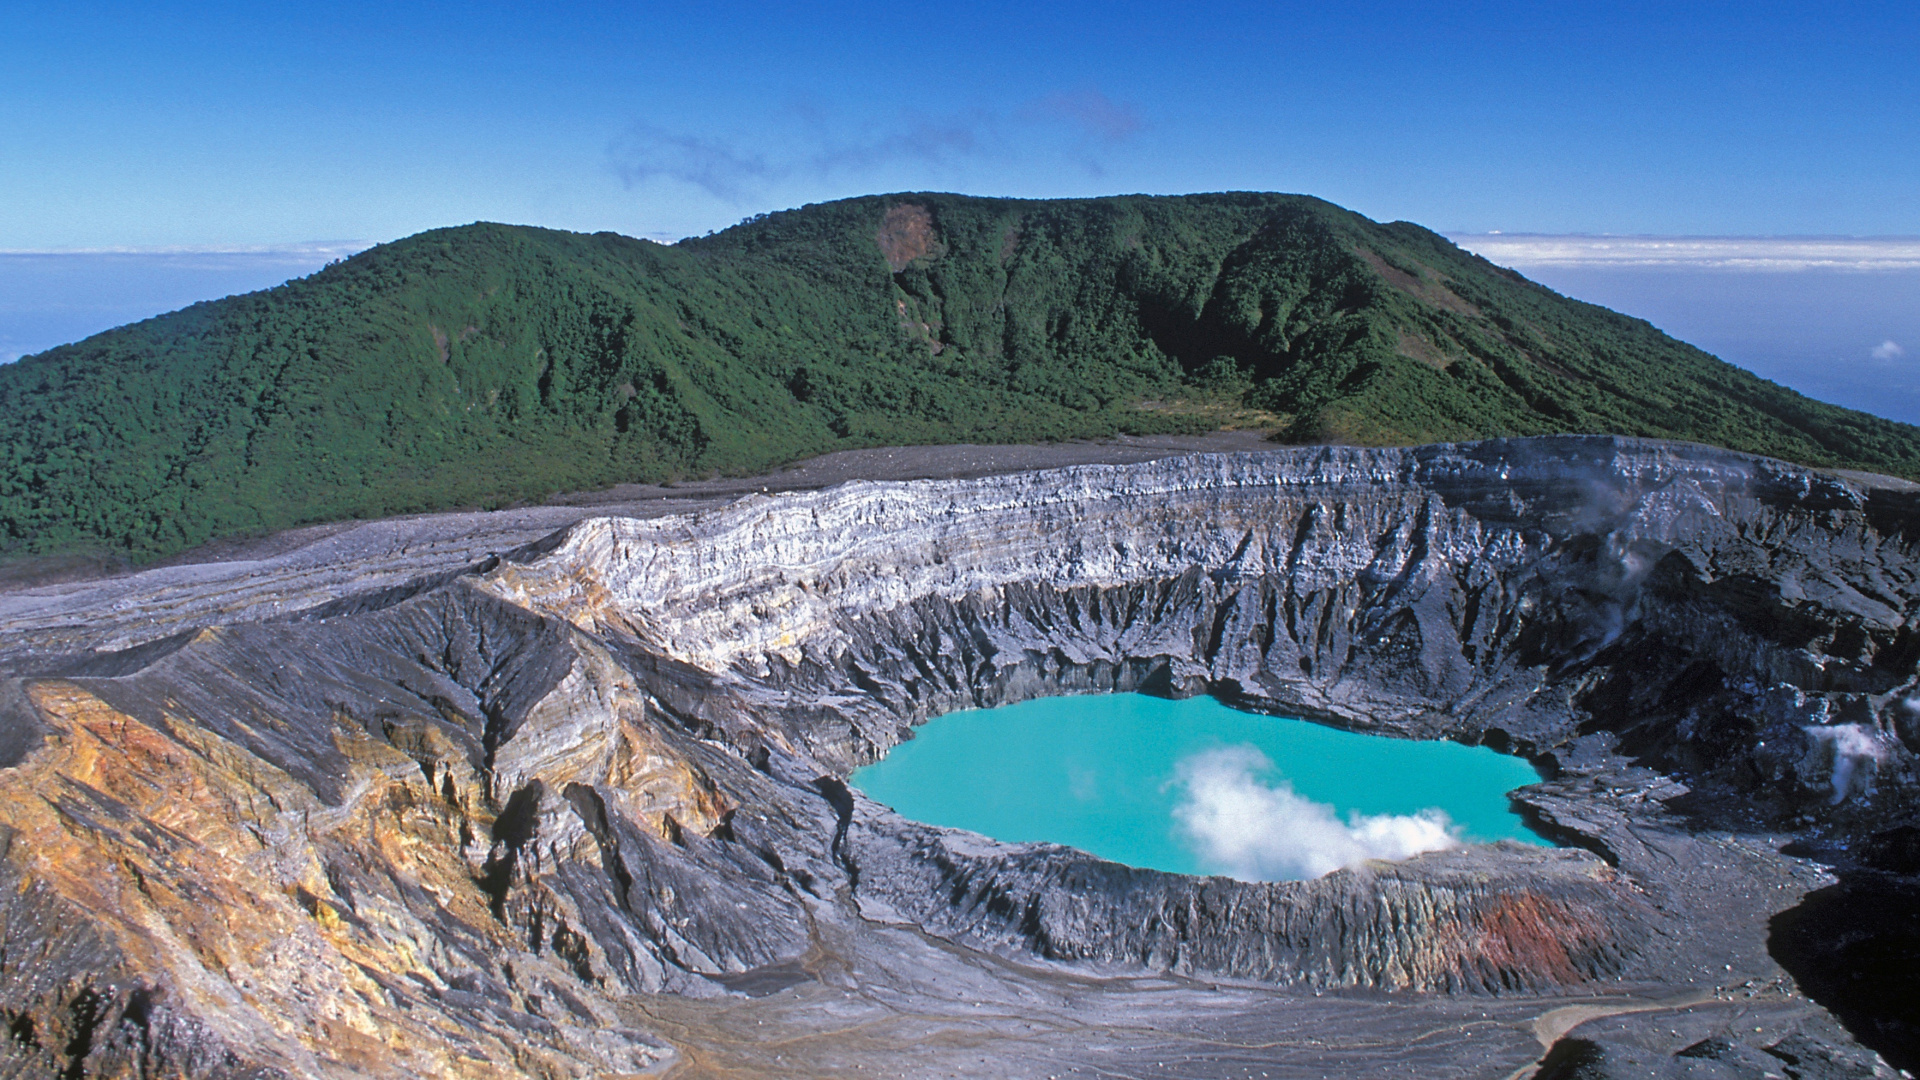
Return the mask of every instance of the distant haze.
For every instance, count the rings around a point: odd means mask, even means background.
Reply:
[[[329,262],[371,247],[369,242],[343,241],[225,249],[192,248],[23,251],[0,250],[0,362],[6,362],[121,325],[179,309],[201,301],[268,288],[321,269]]]
[[[1491,233],[1452,235],[1453,241],[1497,264],[1525,270],[1571,268],[1651,269],[1736,272],[1835,271],[1920,271],[1920,237],[1797,237],[1609,236]]]
[[[1774,381],[1822,400],[1910,423],[1920,423],[1920,237],[1686,237],[1453,234],[1459,245],[1567,295],[1646,319],[1669,334]]]
[[[1920,238],[1566,236],[1527,234],[1453,234],[1455,243],[1563,293],[1648,320],[1673,336],[1812,397],[1911,423],[1920,423]],[[337,241],[232,249],[134,249],[71,251],[0,251],[0,361],[7,361],[204,300],[271,287],[371,246],[365,241]]]

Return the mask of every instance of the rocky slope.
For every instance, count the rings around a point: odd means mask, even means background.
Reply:
[[[0,1058],[8,1075],[847,1075],[863,1070],[1017,1076],[1096,1071],[1167,1075],[1523,1075],[1547,1048],[1547,1075],[1636,1075],[1700,1063],[1840,1077],[1885,1071],[1769,955],[1768,921],[1836,879],[1783,844],[1837,851],[1913,815],[1917,491],[1688,445],[1567,437],[1394,450],[1322,448],[1073,468],[966,481],[848,484],[661,517],[591,517],[493,558],[507,530],[444,543],[418,578],[337,538],[324,585],[298,556],[133,577],[75,593],[4,597],[0,823]],[[1461,739],[1534,755],[1554,778],[1518,796],[1568,847],[1483,846],[1282,885],[1129,870],[1051,845],[1009,845],[906,821],[847,787],[843,778],[943,711],[1067,691],[1214,692],[1244,707],[1413,737]],[[1835,951],[1804,925],[1781,956],[1810,987]],[[1885,1008],[1859,1030],[1897,1061],[1914,1043]]]

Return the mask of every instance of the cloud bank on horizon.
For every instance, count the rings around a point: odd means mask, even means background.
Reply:
[[[252,260],[260,263],[281,262],[297,265],[307,265],[317,259],[328,260],[348,258],[375,245],[374,241],[343,240],[272,244],[227,244],[76,247],[34,247],[0,248],[0,258],[50,257],[54,258],[83,257],[194,260]]]
[[[1178,828],[1205,871],[1249,881],[1278,881],[1314,878],[1373,859],[1396,860],[1461,846],[1460,830],[1437,808],[1406,815],[1351,815],[1343,822],[1334,807],[1302,797],[1284,780],[1270,785],[1260,778],[1274,767],[1270,759],[1250,743],[1205,750],[1177,762],[1174,782],[1181,795],[1172,813]]]
[[[1497,264],[1521,269],[1554,268],[1707,270],[1726,272],[1828,270],[1859,271],[1920,271],[1920,237],[1603,236],[1489,233],[1477,234],[1448,234],[1456,244]]]
[[[220,297],[264,289],[316,271],[335,260],[347,258],[373,245],[363,241],[327,241],[310,243],[267,245],[186,245],[77,249],[0,249],[0,364],[119,326]]]
[[[1920,236],[1617,236],[1455,232],[1448,237],[1462,247],[1569,296],[1647,320],[1664,331],[1735,364],[1815,398],[1908,423],[1920,423],[1920,370],[1913,368],[1907,345],[1920,340]]]

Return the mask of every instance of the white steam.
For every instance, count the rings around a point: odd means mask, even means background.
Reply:
[[[1887,747],[1878,734],[1856,723],[1823,727],[1808,727],[1802,728],[1814,742],[1817,751],[1830,755],[1830,783],[1833,794],[1830,804],[1838,805],[1854,794],[1869,796],[1873,794],[1878,768],[1887,756]]]
[[[1243,880],[1258,881],[1309,879],[1372,859],[1404,859],[1423,852],[1459,847],[1459,831],[1444,812],[1435,808],[1408,815],[1352,815],[1343,823],[1332,806],[1312,801],[1295,793],[1286,781],[1268,787],[1257,775],[1272,769],[1272,762],[1255,747],[1245,744],[1200,752],[1178,763],[1175,782],[1183,793],[1172,814],[1205,868]]]

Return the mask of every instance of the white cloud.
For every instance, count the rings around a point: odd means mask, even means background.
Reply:
[[[767,154],[746,146],[764,141],[703,135],[636,122],[607,146],[607,163],[629,189],[661,178],[696,187],[719,199],[736,203],[764,197],[767,187],[794,177],[823,177],[865,173],[900,164],[945,171],[975,160],[1018,156],[1021,138],[1043,138],[1055,152],[1069,155],[1097,176],[1102,155],[1120,147],[1146,128],[1139,107],[1088,87],[1036,98],[1007,110],[978,108],[933,115],[906,109],[886,121],[862,124],[809,104],[798,104],[791,110],[784,149]]]
[[[1522,269],[1553,267],[1677,269],[1736,271],[1858,270],[1920,270],[1920,237],[1682,237],[1562,235],[1495,233],[1491,234],[1450,234],[1449,238],[1462,247],[1497,264]]]
[[[1058,120],[1077,128],[1086,135],[1111,144],[1125,141],[1141,131],[1146,125],[1138,107],[1128,102],[1117,101],[1089,86],[1073,92],[1061,92],[1048,95],[1024,106],[1018,113],[1023,117]]]
[[[1286,781],[1269,787],[1258,776],[1272,768],[1271,760],[1250,744],[1199,752],[1178,763],[1175,782],[1183,793],[1172,815],[1204,868],[1246,881],[1311,879],[1371,859],[1404,859],[1420,853],[1460,846],[1458,831],[1444,812],[1433,808],[1409,815],[1350,815],[1346,822],[1340,821],[1333,807],[1298,796]]]
[[[608,151],[615,172],[629,188],[656,177],[670,177],[698,187],[721,199],[740,200],[747,186],[774,177],[777,171],[762,154],[742,151],[726,141],[667,131],[650,125],[636,123],[613,142]]]
[[[1874,360],[1895,360],[1905,356],[1905,350],[1896,342],[1889,339],[1874,347],[1870,354]]]

